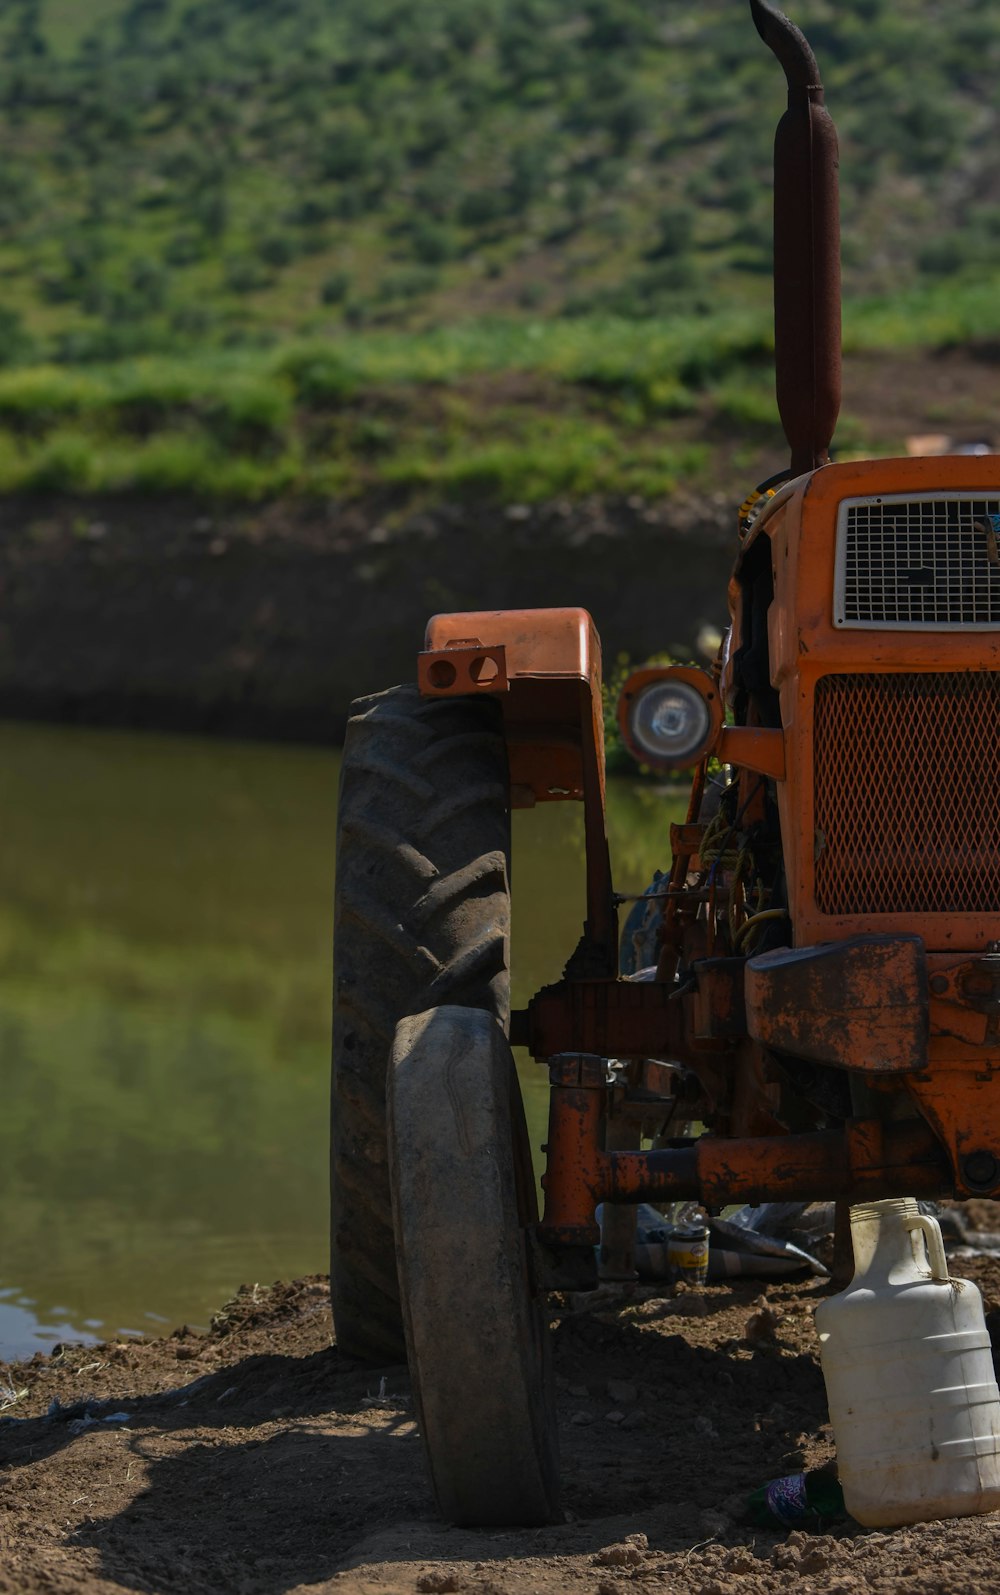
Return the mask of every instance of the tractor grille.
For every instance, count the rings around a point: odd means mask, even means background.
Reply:
[[[827,914],[1000,913],[1000,672],[855,674],[829,675],[818,680],[815,701],[815,888],[818,909]]]
[[[939,494],[916,499],[888,497],[844,502],[839,513],[834,619],[841,626],[939,630],[1000,626],[1000,554],[997,530],[991,535],[985,529],[994,515],[1000,532],[1000,500]]]

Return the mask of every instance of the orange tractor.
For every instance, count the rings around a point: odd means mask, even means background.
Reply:
[[[814,57],[803,35],[765,0],[750,0],[754,23],[786,74],[789,101],[775,140],[775,335],[778,402],[792,463],[743,506],[730,591],[731,627],[714,669],[646,667],[626,681],[619,707],[625,741],[647,767],[694,770],[687,823],[671,825],[672,869],[645,905],[655,930],[642,978],[620,975],[616,899],[606,838],[599,638],[587,613],[574,609],[437,615],[430,623],[415,682],[355,702],[345,747],[340,817],[334,1030],[331,1286],[337,1341],[345,1352],[388,1362],[406,1350],[439,1507],[456,1522],[541,1523],[557,1511],[558,1479],[545,1312],[546,1292],[593,1285],[604,1203],[604,1274],[628,1262],[628,1223],[636,1204],[696,1200],[710,1209],[776,1199],[859,1201],[894,1196],[1000,1196],[1000,466],[987,456],[829,463],[841,387],[837,143]],[[588,917],[561,979],[509,1013],[509,809],[565,799],[584,804]],[[540,1218],[511,1044],[549,1065],[551,1093]]]

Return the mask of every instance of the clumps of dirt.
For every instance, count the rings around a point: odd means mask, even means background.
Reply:
[[[552,1320],[563,1465],[565,1521],[528,1532],[458,1530],[440,1522],[434,1508],[404,1367],[363,1367],[330,1345],[327,1281],[312,1278],[264,1289],[244,1289],[217,1314],[207,1335],[183,1329],[164,1339],[63,1348],[0,1374],[19,1397],[0,1420],[0,1592],[90,1595],[152,1590],[167,1595],[279,1595],[307,1589],[479,1595],[554,1595],[575,1584],[601,1595],[661,1590],[677,1595],[776,1595],[792,1584],[805,1595],[974,1595],[995,1589],[996,1517],[923,1525],[893,1533],[870,1533],[847,1520],[823,1534],[772,1533],[748,1526],[743,1512],[749,1491],[777,1475],[830,1461],[833,1451],[811,1313],[829,1287],[811,1282],[767,1287],[746,1280],[646,1301],[565,1305]],[[979,1257],[958,1261],[955,1271],[977,1275],[992,1316],[1000,1316],[1000,1260]]]

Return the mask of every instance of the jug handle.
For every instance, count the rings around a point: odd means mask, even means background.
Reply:
[[[923,1234],[926,1243],[932,1278],[942,1282],[948,1282],[950,1278],[940,1229],[935,1219],[928,1215],[918,1214],[909,1217],[904,1220],[907,1229],[912,1232],[919,1229]]]

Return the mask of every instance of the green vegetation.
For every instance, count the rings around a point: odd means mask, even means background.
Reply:
[[[706,0],[668,15],[635,0],[585,0],[571,13],[555,0],[435,0],[429,11],[386,0],[227,0],[10,0],[0,11],[0,366],[0,489],[179,490],[247,498],[283,492],[534,497],[615,490],[654,496],[708,469],[695,419],[761,441],[776,431],[769,389],[770,148],[783,85],[740,0]],[[985,0],[914,0],[903,15],[886,0],[835,9],[827,0],[801,0],[793,9],[817,47],[842,135],[848,337],[855,347],[919,347],[997,335],[999,207],[991,199],[1000,14]]]
[[[268,350],[214,350],[202,355],[149,355],[108,363],[27,365],[0,370],[0,491],[191,492],[216,498],[253,500],[284,492],[340,498],[381,490],[397,503],[445,497],[531,501],[561,494],[624,493],[656,498],[684,483],[720,481],[710,438],[733,438],[783,454],[773,396],[768,313],[736,310],[691,322],[661,318],[639,323],[617,318],[476,321],[420,332],[381,330],[343,332],[328,343],[293,343]],[[847,319],[847,348],[854,351],[954,345],[1000,337],[1000,285],[976,284],[961,290],[942,284],[896,298],[858,303]],[[859,448],[864,440],[849,419],[840,427],[843,447]]]
[[[0,183],[0,249],[5,357],[86,360],[313,336],[362,325],[424,326],[488,314],[698,318],[720,302],[762,307],[768,298],[771,135],[784,95],[779,71],[753,30],[743,0],[712,0],[662,13],[638,0],[585,0],[572,12],[556,0],[435,0],[430,10],[386,0],[171,0],[9,0],[0,13],[0,108],[6,153]],[[902,13],[887,0],[834,8],[827,0],[799,0],[793,9],[817,47],[842,135],[848,291],[868,295],[977,272],[995,258],[1000,209],[991,199],[1000,16],[989,0],[915,1]]]

